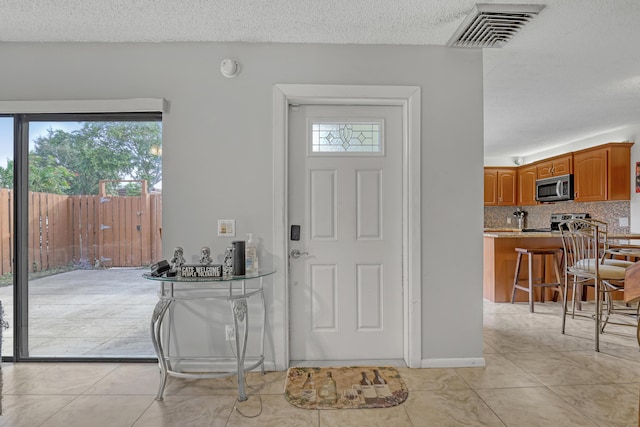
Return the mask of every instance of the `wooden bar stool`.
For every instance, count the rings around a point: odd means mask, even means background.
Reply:
[[[563,250],[558,248],[538,249],[516,248],[514,249],[518,253],[514,279],[511,303],[515,302],[516,288],[529,293],[529,309],[532,314],[534,311],[534,287],[542,287],[541,300],[544,304],[544,288],[548,287],[552,287],[556,288],[552,301],[557,301],[558,295],[562,296],[562,283],[558,256],[562,256]],[[546,278],[546,258],[552,255],[556,282],[545,282]],[[528,279],[519,279],[521,262],[523,254],[528,256]],[[534,257],[539,256],[542,269],[540,278],[535,278],[533,271]],[[520,282],[525,280],[529,283],[527,287],[521,285]]]

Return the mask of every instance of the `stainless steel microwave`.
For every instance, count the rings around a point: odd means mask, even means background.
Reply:
[[[536,200],[540,202],[547,202],[571,200],[574,200],[574,186],[573,175],[568,174],[560,176],[536,180]]]

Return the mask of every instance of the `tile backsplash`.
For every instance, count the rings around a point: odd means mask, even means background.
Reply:
[[[555,203],[548,203],[532,206],[525,206],[521,207],[526,213],[524,228],[546,228],[550,226],[550,215],[556,213],[589,213],[591,217],[608,222],[608,233],[629,233],[630,226],[619,227],[619,218],[630,218],[630,201],[579,203],[568,201]],[[484,228],[517,228],[517,221],[513,214],[516,210],[518,206],[485,206],[484,211]],[[511,218],[511,224],[507,223],[507,218]]]

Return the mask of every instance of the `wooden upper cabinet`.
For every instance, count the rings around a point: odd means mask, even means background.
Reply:
[[[498,205],[507,205],[512,206],[516,204],[517,186],[517,173],[515,169],[508,170],[498,170]]]
[[[608,152],[604,149],[582,151],[574,154],[575,167],[574,174],[574,189],[576,202],[602,201],[607,200],[607,179],[606,181]]]
[[[538,204],[535,198],[536,193],[537,165],[533,164],[519,167],[517,171],[517,179],[518,185],[517,189],[518,205],[522,206],[527,205],[534,205]]]
[[[484,205],[497,205],[514,206],[516,203],[516,192],[517,188],[516,184],[517,176],[516,168],[484,168]]]
[[[563,155],[547,159],[536,163],[537,167],[537,178],[539,179],[569,174],[573,173],[573,154]]]
[[[535,205],[536,180],[556,176],[574,174],[574,196],[576,202],[584,202],[622,200],[630,200],[631,178],[630,150],[633,143],[623,142],[619,143],[610,143],[542,160],[538,162],[516,168],[506,167],[488,167],[484,169],[484,206],[514,206]]]
[[[564,156],[558,158],[553,161],[553,176],[559,176],[573,173],[573,153],[568,155]]]
[[[498,205],[497,179],[497,170],[493,169],[489,169],[485,168],[484,173],[484,205]]]
[[[634,143],[611,143],[583,150],[573,153],[574,169],[574,189],[576,202],[585,202],[615,200],[630,200],[630,148]]]

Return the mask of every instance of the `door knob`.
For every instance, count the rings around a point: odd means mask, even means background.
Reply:
[[[309,255],[309,253],[307,252],[302,252],[297,249],[293,249],[290,254],[291,258],[296,259],[303,255]]]

